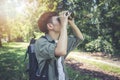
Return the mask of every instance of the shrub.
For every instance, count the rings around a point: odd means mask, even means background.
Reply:
[[[85,49],[86,51],[95,52],[102,52],[109,53],[113,53],[113,49],[111,43],[106,40],[101,38],[102,37],[98,37],[97,39],[90,42],[85,45]]]

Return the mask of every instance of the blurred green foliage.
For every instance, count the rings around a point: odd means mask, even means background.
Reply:
[[[73,5],[69,5],[71,6],[69,7],[73,6],[73,8],[76,8],[77,6],[77,9],[75,9],[76,15],[75,18],[76,23],[82,32],[85,38],[84,42],[80,45],[79,45],[78,49],[81,49],[85,51],[93,52],[97,52],[110,53],[114,55],[120,55],[120,1],[118,0],[86,0],[69,0],[68,2],[72,3]]]
[[[72,5],[69,5],[68,8],[76,8],[74,12],[75,14],[75,21],[79,28],[83,34],[85,38],[85,39],[81,45],[79,45],[78,49],[81,49],[85,51],[96,52],[101,52],[110,53],[116,55],[120,55],[120,0],[68,0],[69,3],[72,3]],[[57,9],[57,5],[63,0],[26,0],[27,4],[24,4],[27,6],[23,9],[25,9],[25,15],[18,15],[14,18],[9,18],[9,17],[5,19],[4,18],[0,19],[0,21],[4,21],[2,22],[0,22],[0,46],[2,45],[1,43],[1,39],[8,39],[8,41],[21,41],[28,42],[33,35],[34,33],[37,37],[38,38],[41,33],[39,33],[39,30],[37,24],[38,19],[41,14],[46,11],[53,11]],[[71,33],[72,29],[68,28],[69,33]],[[14,9],[15,8],[11,9],[14,10]],[[0,15],[1,17],[1,13]]]

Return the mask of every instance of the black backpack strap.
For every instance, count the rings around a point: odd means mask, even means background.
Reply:
[[[27,48],[24,59],[24,63],[27,57],[28,52],[28,48]]]
[[[40,70],[38,69],[36,73],[36,75],[38,78],[39,79],[44,80],[48,80],[49,79],[48,72],[49,68],[49,64],[51,59],[49,59],[45,61],[45,64],[40,74]]]
[[[58,72],[56,60],[54,61],[55,69],[55,74],[58,79]]]
[[[27,57],[27,53],[25,53],[25,54],[24,63]]]

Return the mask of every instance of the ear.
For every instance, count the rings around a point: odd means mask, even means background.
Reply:
[[[48,23],[47,26],[48,30],[52,30],[54,27],[52,23]]]

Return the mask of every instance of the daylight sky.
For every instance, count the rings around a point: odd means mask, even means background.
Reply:
[[[24,14],[25,2],[22,0],[3,0],[5,1],[1,1],[0,4],[0,14],[3,15],[11,17],[15,17],[17,13],[18,14],[19,13],[20,14]]]
[[[36,6],[36,0],[32,0],[35,2],[31,3],[27,3],[29,2],[26,0],[0,0],[0,16],[4,16],[7,17],[5,16],[12,18],[13,18],[17,15],[19,14],[22,15],[26,15],[26,7],[31,7],[31,8]]]

